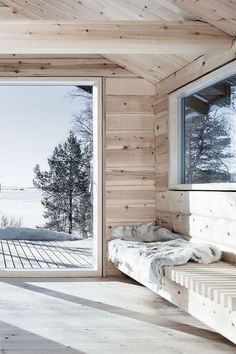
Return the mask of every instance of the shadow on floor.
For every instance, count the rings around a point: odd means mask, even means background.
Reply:
[[[3,279],[2,282],[31,291],[41,294],[56,298],[61,300],[70,302],[89,307],[94,309],[111,313],[117,315],[126,317],[132,319],[137,320],[151,324],[192,335],[202,338],[210,339],[216,342],[222,343],[222,340],[226,342],[229,347],[235,347],[233,343],[224,338],[219,334],[210,330],[204,329],[174,321],[169,318],[165,319],[160,315],[156,313],[152,315],[138,312],[108,304],[103,303],[80,297],[53,290],[37,285],[29,284],[30,279],[27,280],[27,282],[16,280],[17,281],[7,280]]]
[[[66,346],[59,343],[38,335],[15,326],[3,321],[0,321],[0,353],[5,354],[14,352],[25,354],[40,354],[44,353],[57,354],[86,354],[86,353],[70,347],[71,346]]]

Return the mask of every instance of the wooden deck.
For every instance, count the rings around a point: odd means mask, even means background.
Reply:
[[[12,240],[8,241],[4,240],[0,240],[0,269],[48,269],[89,268],[93,268],[93,256],[92,241],[85,240],[73,241],[34,241]]]

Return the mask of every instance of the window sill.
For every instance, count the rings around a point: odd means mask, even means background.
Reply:
[[[204,184],[181,184],[171,185],[169,186],[169,190],[184,191],[236,191],[236,183],[208,183]]]

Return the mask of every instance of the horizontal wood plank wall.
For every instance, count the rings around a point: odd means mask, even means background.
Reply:
[[[157,221],[162,225],[171,229],[176,232],[187,234],[193,237],[196,241],[201,240],[217,244],[224,251],[223,256],[225,260],[236,261],[236,192],[198,191],[172,191],[168,190],[169,149],[168,148],[168,122],[169,118],[168,107],[168,94],[179,87],[192,81],[191,66],[181,69],[181,77],[178,73],[174,76],[165,80],[157,86],[157,97],[155,109],[156,160],[156,172],[157,176],[156,183],[156,212]],[[211,71],[223,63],[223,53],[218,64],[212,59],[207,62],[212,64],[204,74]],[[235,53],[225,53],[225,63],[229,62],[230,54],[232,61],[235,57]],[[202,71],[199,66],[198,77],[202,76]],[[197,75],[196,71],[194,71],[194,79]],[[196,69],[195,61],[192,68]]]
[[[93,77],[135,77],[136,75],[109,60],[97,55],[81,55],[66,57],[62,55],[58,57],[52,55],[48,57],[38,55],[33,57],[18,55],[5,56],[0,56],[0,77],[32,77],[30,76],[39,77],[77,77],[79,76],[84,77],[88,76]]]
[[[142,79],[134,78],[127,79],[115,78],[106,78],[106,144],[105,148],[106,160],[106,237],[108,241],[111,237],[112,229],[119,225],[137,225],[155,220],[156,216],[155,183],[155,145],[154,122],[154,110],[155,86]],[[107,270],[107,275],[113,275],[117,272],[108,261]]]

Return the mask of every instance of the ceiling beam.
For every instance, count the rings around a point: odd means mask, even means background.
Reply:
[[[21,54],[93,54],[120,54],[124,53],[131,54],[182,54],[191,52],[200,54],[210,51],[218,51],[230,49],[232,43],[231,37],[214,27],[206,23],[190,21],[178,22],[174,21],[154,22],[150,21],[92,22],[86,22],[77,24],[72,22],[38,21],[0,21],[0,54],[6,54],[10,53]]]

